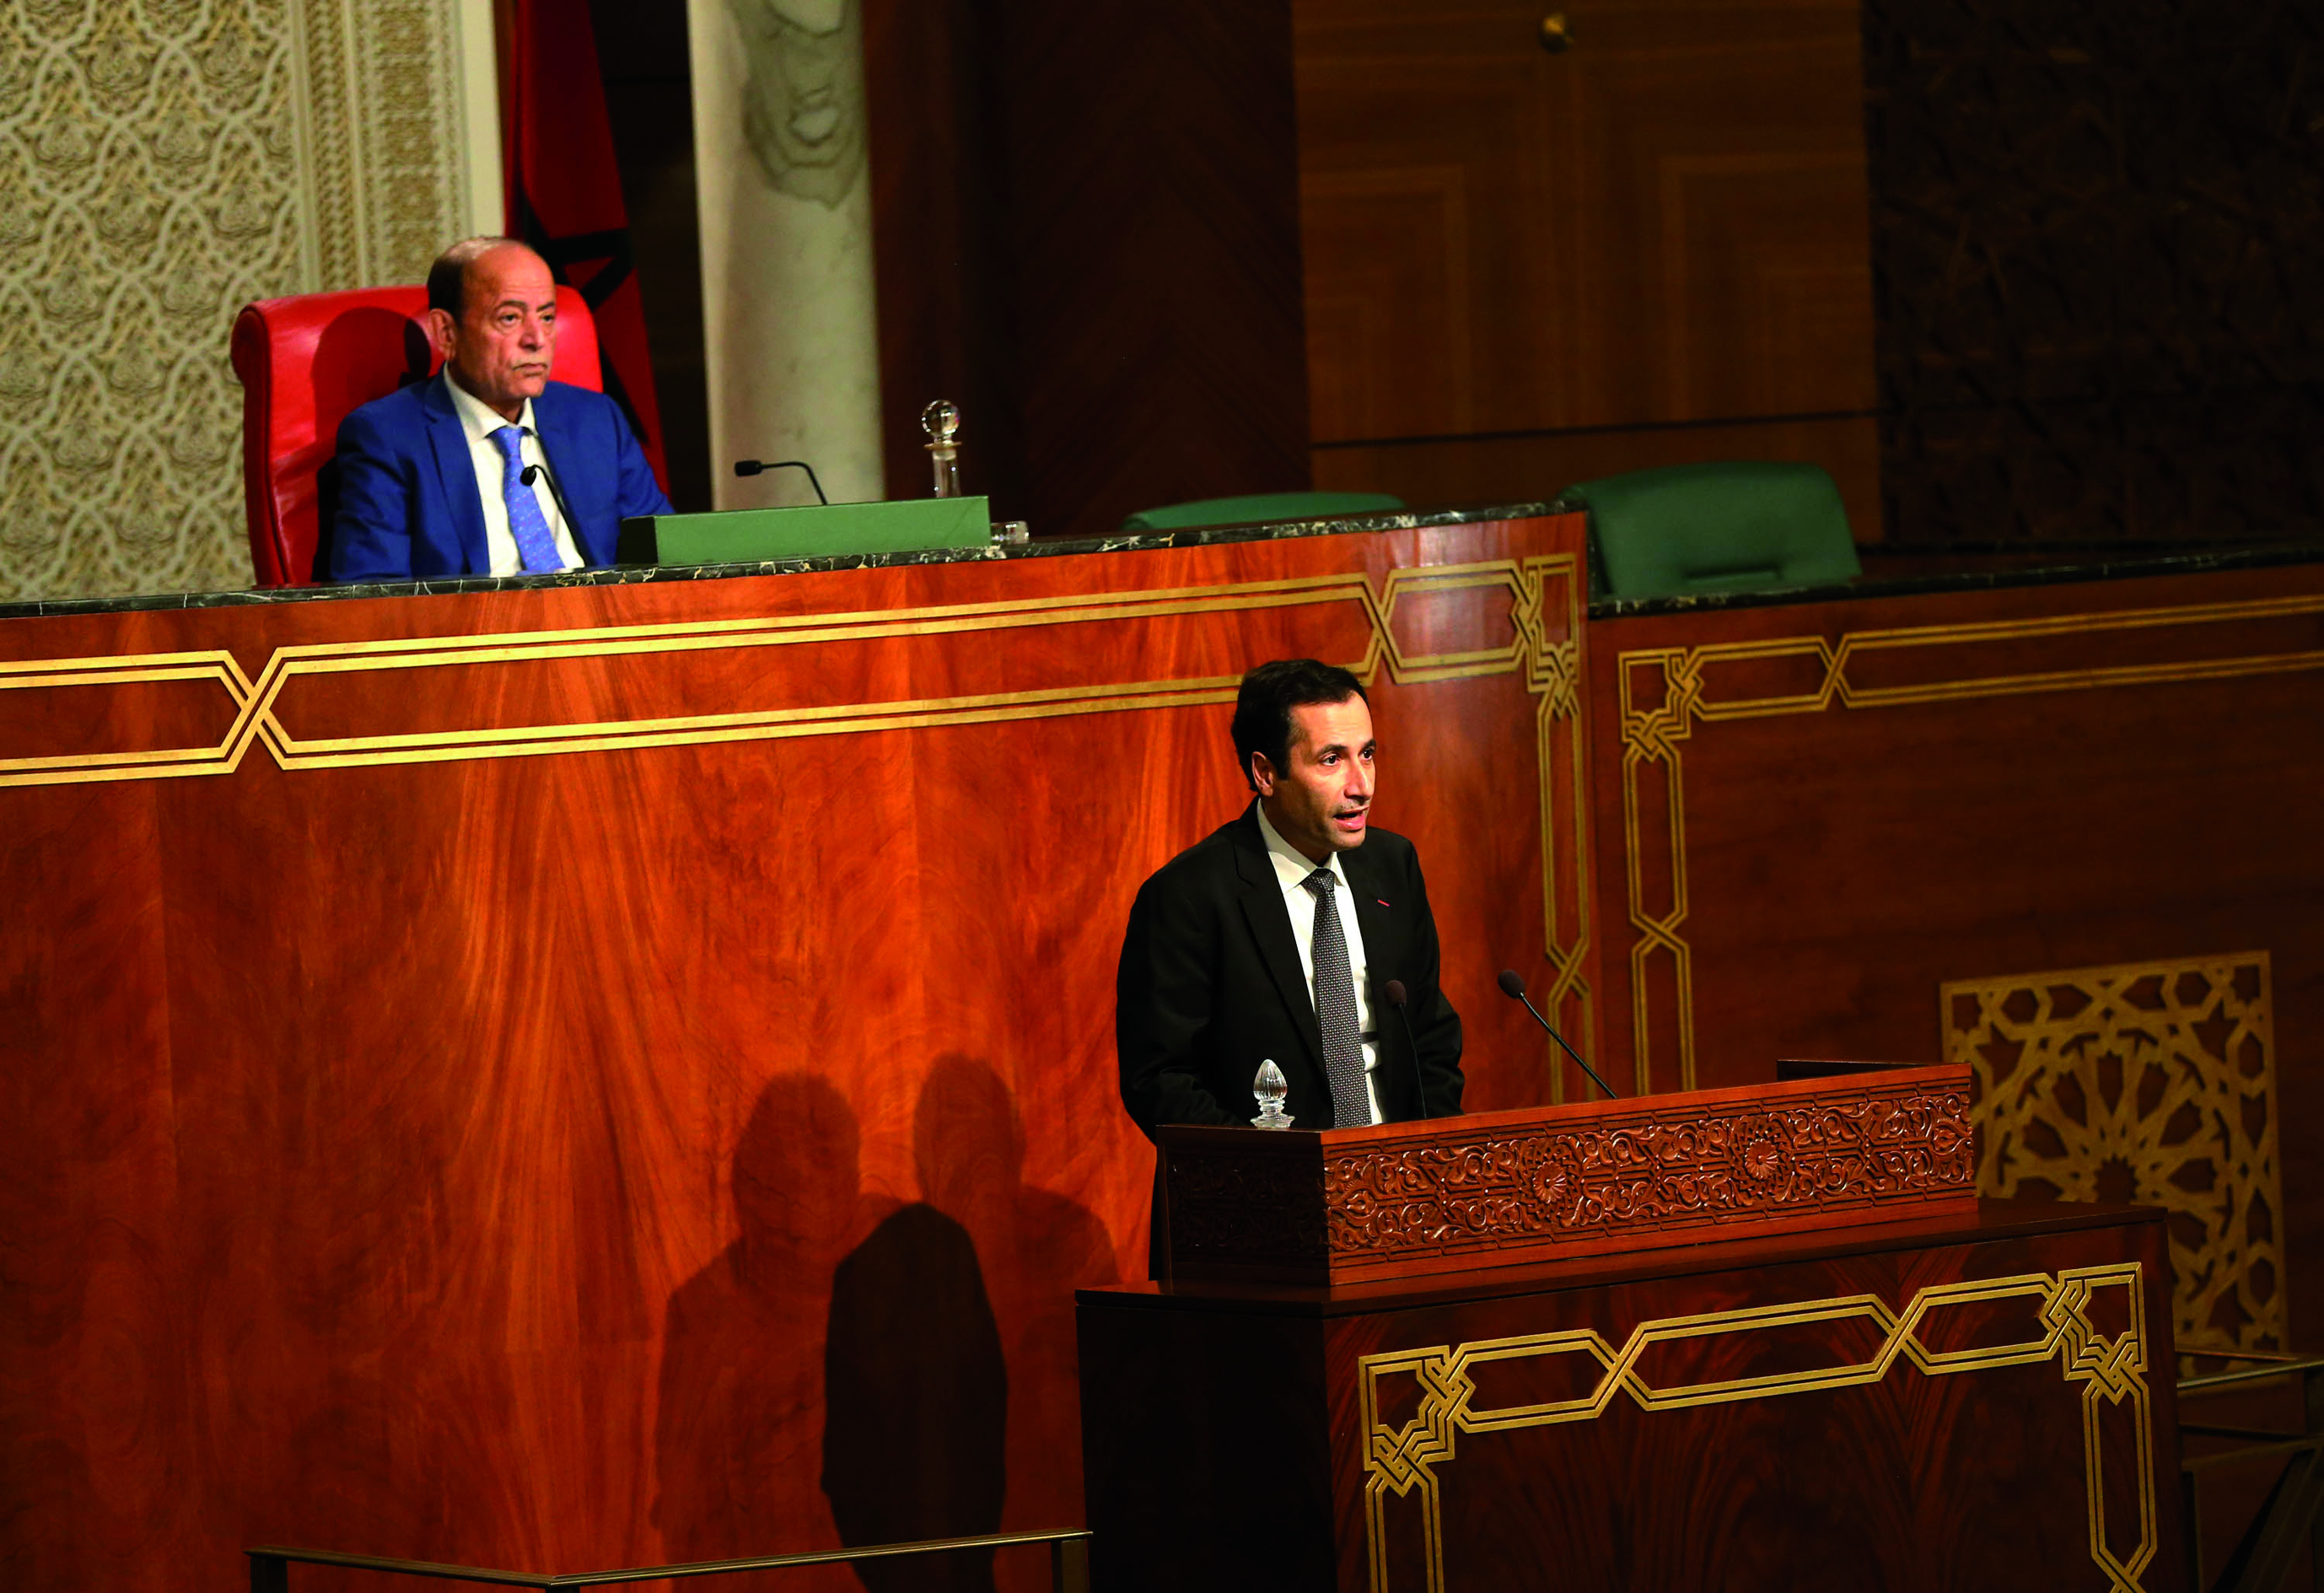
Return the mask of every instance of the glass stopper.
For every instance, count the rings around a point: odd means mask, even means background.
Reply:
[[[1259,1128],[1278,1129],[1290,1128],[1294,1119],[1281,1110],[1282,1103],[1287,1093],[1287,1080],[1271,1058],[1262,1061],[1254,1081],[1254,1099],[1261,1108],[1260,1114],[1250,1120]]]
[[[923,428],[931,440],[925,445],[931,457],[933,475],[933,495],[939,498],[961,497],[957,436],[960,424],[960,410],[951,401],[936,400],[926,406],[921,416]]]

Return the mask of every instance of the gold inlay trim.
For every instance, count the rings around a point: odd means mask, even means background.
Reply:
[[[88,686],[131,687],[163,682],[214,683],[235,712],[222,740],[198,747],[0,759],[0,787],[234,773],[254,744],[289,771],[685,746],[940,727],[1231,703],[1240,677],[1209,676],[770,710],[337,736],[300,735],[288,691],[301,678],[887,640],[1224,614],[1308,606],[1352,605],[1366,624],[1364,652],[1348,664],[1364,681],[1410,685],[1517,674],[1536,700],[1549,1002],[1576,1001],[1592,1045],[1598,1025],[1586,969],[1591,937],[1586,743],[1577,661],[1587,594],[1579,556],[1557,555],[1393,569],[1377,584],[1364,572],[1106,594],[850,612],[302,645],[276,649],[254,683],[226,651],[0,662],[0,690]],[[1499,645],[1433,652],[1408,651],[1394,630],[1404,600],[1458,591],[1499,592],[1508,600],[1509,640]],[[1565,790],[1550,788],[1561,750],[1570,770]],[[1561,909],[1559,887],[1566,881],[1573,907]]]
[[[1618,1349],[1593,1330],[1581,1329],[1370,1355],[1358,1359],[1370,1584],[1373,1593],[1388,1593],[1385,1500],[1420,1493],[1427,1593],[1443,1593],[1441,1469],[1456,1459],[1460,1437],[1596,1420],[1620,1396],[1648,1413],[1877,1384],[1903,1360],[1931,1377],[2058,1360],[2064,1383],[2080,1390],[2090,1555],[2116,1593],[2138,1593],[2158,1542],[2143,1268],[2128,1262],[1934,1285],[1917,1292],[1901,1314],[1870,1294],[1656,1320],[1638,1324]],[[1655,1344],[1849,1320],[1869,1321],[1884,1336],[1876,1352],[1862,1361],[1791,1373],[1658,1388],[1639,1371],[1641,1359]],[[1591,1393],[1571,1400],[1480,1410],[1471,1368],[1489,1362],[1560,1355],[1588,1355],[1600,1369]],[[2036,1300],[2042,1335],[2020,1342],[1954,1350],[1933,1350],[1917,1336],[1932,1316],[1949,1308],[2016,1298]],[[2108,1539],[2099,1406],[2128,1402],[2134,1416],[2139,1538],[2128,1555],[2117,1555]],[[1379,1419],[1379,1380],[1397,1374],[1415,1377],[1422,1396],[1413,1420],[1393,1429]],[[2097,1290],[2123,1289],[2126,1330],[2110,1339],[2092,1327],[2088,1310]]]
[[[117,657],[0,662],[0,691],[86,686],[127,686],[184,682],[215,683],[235,709],[235,716],[218,742],[193,747],[0,760],[0,786],[79,783],[230,773],[237,766],[253,736],[259,711],[255,689],[235,658],[224,650]]]
[[[1582,705],[1581,650],[1587,593],[1582,560],[1572,554],[1526,559],[1514,617],[1524,647],[1526,688],[1536,697],[1536,751],[1540,798],[1544,944],[1551,971],[1542,1005],[1554,1017],[1569,999],[1577,1005],[1585,1054],[1600,1050],[1597,1008],[1585,965],[1591,946],[1591,799],[1587,770],[1588,727]],[[1562,1060],[1549,1069],[1551,1102],[1563,1100],[1565,1069]],[[1561,861],[1573,906],[1569,925],[1561,907]],[[1569,769],[1563,789],[1555,778],[1561,747]],[[1562,798],[1571,817],[1561,833],[1558,804]],[[1551,641],[1553,621],[1561,624],[1564,640]]]
[[[1541,576],[1512,560],[1392,570],[1378,586],[1363,573],[1093,595],[717,621],[304,645],[276,649],[254,684],[225,651],[0,663],[0,689],[214,682],[234,705],[236,718],[223,741],[205,747],[0,760],[0,786],[234,772],[254,742],[287,769],[546,754],[960,724],[1231,701],[1237,680],[1229,677],[1137,682],[760,712],[339,737],[300,737],[290,722],[285,690],[300,677],[936,636],[1353,603],[1368,626],[1366,651],[1351,664],[1369,683],[1380,676],[1406,684],[1529,671],[1536,648],[1521,616]],[[1406,652],[1392,628],[1396,608],[1406,596],[1465,589],[1503,589],[1511,600],[1512,639],[1502,646],[1433,654]]]
[[[2037,671],[1958,672],[1949,677],[1892,686],[1864,686],[1849,679],[1850,665],[1868,657],[1904,650],[2014,643],[2052,638],[2183,631],[2189,627],[2324,615],[2324,594],[1991,622],[1844,631],[1836,639],[1803,636],[1622,651],[1616,659],[1622,755],[1634,1067],[1638,1091],[1652,1092],[1657,1068],[1675,1068],[1677,1090],[1697,1089],[1690,945],[1683,932],[1689,913],[1682,748],[1696,722],[1717,723],[1848,709],[1891,708],[2054,692],[2221,680],[2301,672],[2324,667],[2324,649]],[[1710,672],[1723,665],[1807,660],[1820,672],[1812,690],[1722,697],[1711,689]],[[1658,1035],[1650,1011],[1649,974],[1666,964],[1674,993],[1670,1036]],[[1657,852],[1667,866],[1667,905],[1646,902],[1646,861]],[[1645,823],[1641,797],[1649,778],[1662,783],[1667,824]]]

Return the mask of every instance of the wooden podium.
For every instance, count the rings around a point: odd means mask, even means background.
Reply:
[[[2157,1483],[2176,1453],[2163,1213],[2144,1208],[1980,1202],[1973,1195],[1967,1069],[1934,1068],[1323,1132],[1166,1128],[1169,1279],[1079,1293],[1084,1476],[1101,1589],[1233,1588],[1416,1593],[1511,1588],[2161,1589],[2178,1587],[2176,1489]]]

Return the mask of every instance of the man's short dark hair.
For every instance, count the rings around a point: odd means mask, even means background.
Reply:
[[[1352,672],[1310,658],[1272,660],[1249,670],[1240,682],[1231,730],[1238,758],[1247,781],[1257,790],[1251,762],[1253,753],[1263,753],[1279,774],[1288,766],[1293,710],[1305,705],[1344,703],[1353,698],[1369,699],[1362,685]]]
[[[426,280],[428,308],[446,310],[456,322],[464,314],[467,273],[475,261],[493,249],[521,242],[505,236],[486,235],[468,238],[450,245],[432,262]]]

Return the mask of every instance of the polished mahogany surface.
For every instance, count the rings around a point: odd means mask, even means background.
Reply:
[[[1118,1108],[1109,1027],[1114,962],[1130,895],[1148,873],[1243,804],[1225,729],[1235,677],[1258,658],[1304,652],[1375,668],[1384,822],[1417,843],[1471,1045],[1470,1100],[1502,1108],[1541,1099],[1540,1038],[1491,983],[1500,966],[1586,990],[1580,838],[1581,525],[1568,517],[907,567],[10,619],[0,626],[0,1580],[39,1588],[230,1588],[258,1542],[551,1571],[1075,1524],[1083,1517],[1071,1290],[1143,1273],[1152,1154]],[[1038,1555],[997,1564],[1002,1586],[1038,1585]]]
[[[2170,1205],[2178,1265],[2213,1282],[2179,1324],[2229,1346],[2278,1347],[2324,1318],[2324,1275],[2309,1264],[2324,1232],[2324,843],[2307,799],[2324,775],[2324,566],[2313,562],[2126,578],[1757,604],[1650,605],[1591,621],[1590,683],[1604,1025],[1617,1086],[1655,1091],[1750,1082],[1774,1055],[1975,1061],[1984,1092],[2041,1093],[2015,1165],[2061,1192]],[[2202,1083],[2199,1114],[2221,1142],[2193,1155],[2176,1100],[2157,1110],[2149,1063]],[[2077,1059],[2061,1017],[2080,1001],[2100,1036],[2085,1082],[2059,1082]]]
[[[1331,1290],[1220,1285],[1121,1285],[1081,1292],[1086,1460],[1098,1577],[1110,1588],[1403,1589],[1565,1586],[1639,1588],[2174,1588],[2180,1586],[2170,1343],[2160,1211],[2136,1208],[1987,1206],[1973,1220],[1776,1238]],[[1136,1368],[1171,1365],[1167,1386]]]

